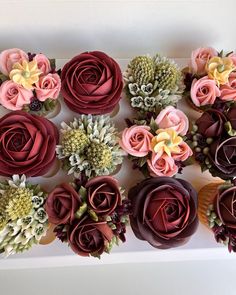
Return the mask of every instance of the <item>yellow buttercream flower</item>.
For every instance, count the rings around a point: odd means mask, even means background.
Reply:
[[[230,58],[226,57],[220,58],[222,57],[212,57],[208,62],[206,66],[206,70],[208,74],[208,77],[215,80],[218,86],[226,84],[228,81],[229,76],[232,71],[235,70],[234,64]]]
[[[169,156],[171,156],[171,153],[179,153],[180,150],[179,145],[183,140],[182,137],[178,136],[177,132],[171,128],[167,128],[169,129],[158,129],[156,132],[157,135],[154,137],[153,138],[151,142],[151,146],[154,152],[157,153],[161,153],[161,154],[165,153]]]
[[[37,82],[38,82],[41,71],[38,69],[37,62],[34,60],[30,62],[28,62],[24,60],[22,63],[22,64],[18,62],[13,65],[13,69],[11,71],[9,75],[10,79],[16,83],[21,85],[25,88],[28,89],[32,89],[33,87],[32,85]]]

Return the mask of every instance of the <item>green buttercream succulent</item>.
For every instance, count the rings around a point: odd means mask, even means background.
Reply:
[[[85,133],[81,130],[77,129],[67,130],[63,135],[62,141],[63,153],[65,156],[77,153],[81,153],[88,145],[89,144],[89,140]]]
[[[170,63],[167,59],[166,61],[158,63],[156,66],[155,73],[155,77],[158,83],[158,88],[161,89],[167,89],[171,90],[175,88],[178,80],[179,78],[179,71],[175,65],[176,64]]]
[[[154,80],[155,70],[155,65],[154,61],[151,57],[145,56],[140,56],[136,57],[131,61],[130,66],[132,71],[132,75],[136,83],[141,86],[142,85],[148,84],[148,83],[153,81]]]
[[[1,213],[0,211],[0,231],[6,226],[8,219],[6,213],[2,211]]]
[[[112,153],[108,146],[107,145],[103,143],[99,143],[93,142],[89,147],[87,157],[88,155],[88,160],[92,166],[98,169],[100,169],[109,168],[112,164]]]

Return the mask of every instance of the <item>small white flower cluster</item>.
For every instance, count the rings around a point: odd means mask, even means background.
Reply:
[[[38,244],[40,240],[46,233],[48,226],[48,217],[46,212],[43,207],[45,202],[44,192],[36,190],[34,190],[35,186],[31,185],[30,188],[34,193],[32,199],[32,209],[30,213],[26,216],[22,218],[17,219],[8,221],[6,225],[0,232],[0,253],[3,253],[6,257],[10,255],[30,249],[34,244]],[[28,187],[25,175],[20,176],[18,175],[13,175],[12,180],[10,180],[6,183],[1,183],[1,187],[0,194],[4,195],[5,188],[9,187],[20,188]]]

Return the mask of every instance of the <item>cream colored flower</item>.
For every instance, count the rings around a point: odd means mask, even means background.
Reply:
[[[32,89],[34,83],[38,82],[41,71],[38,69],[37,62],[34,60],[30,62],[28,62],[24,60],[22,63],[22,64],[18,62],[13,65],[13,68],[9,75],[10,79],[14,82],[21,85],[25,88],[28,89]]]
[[[169,156],[171,157],[171,153],[179,153],[180,150],[179,145],[183,140],[182,137],[178,136],[178,134],[174,129],[170,128],[166,129],[158,129],[156,132],[157,135],[152,139],[151,146],[154,152],[157,153],[161,153],[161,154],[165,153]]]
[[[228,81],[229,76],[232,71],[235,70],[235,67],[231,59],[227,57],[222,57],[224,58],[218,57],[212,57],[208,62],[206,66],[206,70],[208,74],[208,77],[216,81],[217,85],[223,85],[227,83]]]

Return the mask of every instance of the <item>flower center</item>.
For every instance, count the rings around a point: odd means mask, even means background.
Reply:
[[[222,64],[220,65],[218,65],[217,68],[218,72],[221,73],[225,70],[225,66]]]

